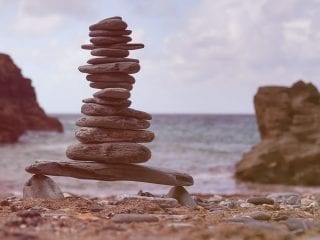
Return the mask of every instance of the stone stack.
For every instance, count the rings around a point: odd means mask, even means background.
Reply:
[[[91,50],[91,55],[96,56],[86,62],[90,65],[78,67],[80,71],[87,74],[86,78],[90,83],[90,87],[99,89],[92,98],[84,99],[81,111],[85,116],[79,119],[76,123],[78,127],[75,134],[80,143],[67,147],[66,156],[74,161],[62,162],[38,162],[26,168],[28,172],[35,174],[61,176],[67,176],[77,178],[110,181],[121,180],[136,181],[177,186],[188,186],[193,184],[193,178],[186,174],[164,169],[154,168],[138,165],[149,160],[151,156],[150,150],[140,143],[151,142],[154,138],[154,133],[146,130],[150,125],[151,115],[147,113],[130,108],[131,102],[129,98],[135,79],[131,74],[137,73],[140,69],[139,60],[128,58],[129,50],[141,49],[145,45],[130,43],[131,39],[131,30],[127,30],[127,25],[119,16],[105,19],[89,27],[90,31],[89,35],[91,44],[82,45],[83,49]]]

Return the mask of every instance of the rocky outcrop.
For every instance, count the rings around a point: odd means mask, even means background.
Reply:
[[[19,68],[17,67],[9,56],[5,54],[0,54],[0,130],[0,143],[13,143],[18,141],[19,137],[28,130],[45,130],[62,132],[63,130],[62,124],[55,118],[48,117],[43,110],[38,104],[37,101],[35,91],[31,84],[31,80],[23,77]]]
[[[243,180],[260,182],[265,183],[275,183],[305,185],[320,185],[320,180],[319,176],[320,172],[320,94],[316,87],[312,84],[299,81],[291,87],[260,87],[254,99],[257,121],[261,137],[261,142],[252,148],[251,151],[245,154],[242,159],[236,166],[236,177]]]

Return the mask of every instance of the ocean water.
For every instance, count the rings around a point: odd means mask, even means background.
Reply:
[[[271,185],[252,184],[237,182],[233,177],[235,163],[241,159],[242,154],[248,150],[259,141],[259,136],[254,115],[153,115],[150,130],[155,132],[156,138],[152,143],[146,144],[152,150],[152,158],[144,165],[168,168],[179,171],[185,172],[193,176],[195,184],[187,189],[191,192],[209,194],[228,194],[247,193],[261,191],[315,191],[315,188],[302,188]],[[65,132],[61,134],[49,132],[29,132],[20,138],[20,142],[12,145],[0,145],[0,191],[11,192],[21,196],[23,185],[31,176],[23,170],[26,166],[37,160],[66,161],[65,152],[67,146],[77,142],[74,136],[75,122],[81,115],[57,115],[64,125]],[[170,187],[155,184],[121,181],[109,182],[90,180],[83,180],[66,177],[52,177],[59,185],[64,192],[101,197],[113,194],[128,194],[136,193],[141,190],[159,194],[166,193]]]

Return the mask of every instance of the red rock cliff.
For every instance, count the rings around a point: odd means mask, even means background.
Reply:
[[[62,132],[63,129],[62,125],[57,118],[48,117],[46,114],[37,102],[35,91],[31,84],[31,80],[23,77],[20,70],[8,55],[0,53],[0,143],[15,143],[23,133],[28,130],[41,130]]]

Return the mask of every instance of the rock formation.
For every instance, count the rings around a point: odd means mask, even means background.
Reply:
[[[320,96],[319,92],[315,86],[298,80],[292,87],[260,87],[254,99],[257,121],[261,137],[261,142],[252,148],[252,150],[244,155],[242,160],[236,166],[236,176],[240,179],[248,181],[253,181],[265,183],[275,183],[305,185],[320,185],[320,180],[318,176],[320,173]]]
[[[38,104],[37,101],[35,91],[31,84],[31,80],[23,77],[19,68],[17,67],[9,56],[5,54],[0,54],[0,133],[0,143],[12,143],[17,142],[20,136],[28,130],[45,130],[62,132],[63,130],[62,125],[56,118],[48,117]]]
[[[151,142],[154,138],[154,133],[146,130],[150,125],[151,115],[147,113],[130,108],[130,91],[135,80],[132,75],[140,70],[139,60],[127,58],[130,50],[143,48],[144,44],[132,44],[129,36],[131,31],[126,29],[128,25],[119,17],[105,19],[90,27],[91,44],[82,45],[82,49],[91,49],[91,54],[99,57],[90,59],[87,65],[79,67],[80,72],[88,74],[86,78],[90,83],[90,87],[99,89],[92,98],[84,99],[81,111],[85,115],[76,122],[77,128],[75,135],[80,143],[67,147],[66,156],[74,161],[66,162],[38,162],[26,168],[29,173],[43,175],[66,176],[76,178],[109,181],[124,180],[145,182],[176,186],[188,186],[193,184],[193,178],[186,174],[164,169],[143,166],[136,164],[148,161],[151,157],[151,151],[141,143]]]

